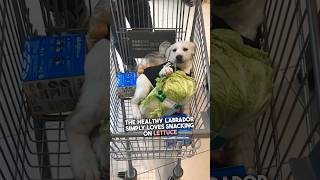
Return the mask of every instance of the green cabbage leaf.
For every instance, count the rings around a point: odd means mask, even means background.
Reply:
[[[240,35],[236,32],[225,29],[215,29],[211,31],[210,79],[211,87],[210,97],[212,102],[211,107],[211,127],[213,131],[223,136],[236,130],[230,127],[236,127],[245,126],[251,123],[264,112],[269,103],[272,96],[272,78],[273,72],[269,58],[267,53],[261,50],[245,45],[244,44]]]
[[[145,116],[152,118],[157,118],[162,116],[166,113],[169,108],[164,105],[157,96],[158,92],[161,91],[165,96],[167,98],[179,104],[183,104],[191,99],[194,93],[196,88],[196,84],[193,78],[185,74],[185,72],[179,70],[174,72],[168,76],[161,77],[156,79],[156,86],[149,94],[140,104],[140,108],[142,108],[144,112],[151,112]]]

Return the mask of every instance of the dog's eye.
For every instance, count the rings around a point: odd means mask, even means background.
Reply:
[[[176,52],[177,49],[173,49],[173,52]]]
[[[188,48],[183,48],[183,51],[188,51]]]

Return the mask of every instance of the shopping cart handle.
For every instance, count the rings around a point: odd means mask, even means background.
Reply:
[[[195,138],[210,138],[210,130],[206,129],[198,129],[196,130],[183,132],[179,132],[179,135],[185,135]]]
[[[210,138],[210,130],[204,129],[198,129],[196,130],[183,132],[179,132],[179,135],[185,135],[189,137],[196,138]],[[126,133],[118,133],[114,134],[114,133],[111,134],[111,138],[115,138],[132,137],[146,137],[143,134],[143,132],[128,132]]]

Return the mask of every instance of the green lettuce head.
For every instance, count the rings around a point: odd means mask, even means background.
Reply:
[[[211,127],[213,131],[225,137],[231,136],[237,131],[233,127],[249,126],[247,124],[252,124],[265,110],[270,101],[272,94],[272,68],[267,53],[243,44],[241,36],[236,32],[225,29],[215,29],[211,31],[211,39],[210,76],[212,86],[210,94],[213,104],[211,107],[211,116],[213,119],[211,122]]]
[[[161,102],[157,96],[158,92],[161,91],[165,96],[167,98],[177,103],[182,105],[191,100],[192,97],[195,92],[196,83],[192,78],[188,76],[182,71],[174,71],[171,75],[163,77],[157,78],[156,81],[157,81],[156,86],[142,102],[141,101],[140,107],[143,112],[150,112],[146,116],[150,118],[155,118],[163,116],[169,109]]]

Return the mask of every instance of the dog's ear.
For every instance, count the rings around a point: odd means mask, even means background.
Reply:
[[[168,59],[170,57],[173,45],[171,45],[166,49],[165,54],[165,58]]]
[[[195,54],[196,46],[194,42],[189,42],[189,45],[187,46],[190,46],[190,50],[193,57]]]
[[[167,50],[171,45],[171,43],[167,41],[162,42],[159,46],[159,54],[162,55],[166,55]]]

